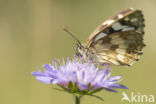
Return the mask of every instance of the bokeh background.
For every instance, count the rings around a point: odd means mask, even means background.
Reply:
[[[36,70],[36,68],[41,66],[46,63],[50,63],[54,58],[58,58],[71,56],[75,51],[76,43],[74,39],[61,30],[65,27],[70,28],[77,36],[82,42],[85,42],[90,33],[100,24],[109,17],[121,10],[131,7],[135,8],[142,9],[145,16],[146,23],[145,34],[145,42],[147,46],[144,50],[144,54],[139,62],[135,63],[132,67],[128,68],[124,67],[113,67],[113,75],[122,75],[124,79],[122,83],[126,85],[131,89],[127,90],[119,90],[119,93],[112,93],[105,91],[103,91],[96,94],[100,96],[106,100],[103,102],[97,99],[90,97],[84,97],[81,104],[121,104],[122,92],[125,92],[130,95],[132,91],[136,94],[156,95],[156,82],[155,84],[156,76],[156,70],[155,66],[156,56],[156,12],[156,0],[0,0],[0,104],[73,104],[73,100],[72,95],[54,90],[51,85],[41,83],[36,80],[30,73]],[[122,102],[127,104],[129,102]]]

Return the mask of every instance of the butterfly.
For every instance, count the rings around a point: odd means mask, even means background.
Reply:
[[[144,17],[141,10],[130,8],[129,8],[122,11],[110,18],[95,29],[92,34],[91,34],[87,40],[86,44],[81,44],[79,40],[77,38],[72,32],[67,29],[64,30],[69,33],[74,38],[77,40],[77,54],[83,57],[88,60],[90,60],[94,63],[105,64],[120,65],[127,66],[131,66],[134,62],[138,61],[140,57],[143,53],[143,50],[142,50],[145,45],[143,41],[144,31],[145,24],[144,23]]]

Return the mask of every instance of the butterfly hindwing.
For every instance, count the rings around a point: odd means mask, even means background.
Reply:
[[[117,65],[130,65],[134,62],[139,60],[140,55],[142,55],[142,49],[144,46],[144,44],[142,40],[142,35],[133,31],[128,31],[126,32],[117,32],[103,38],[98,41],[94,44],[93,43],[92,48],[96,50],[96,55],[98,56],[100,64],[101,63],[105,63],[103,62],[109,61],[106,63],[111,63]]]
[[[144,19],[141,11],[139,10],[127,9],[114,16],[105,22],[94,31],[87,42],[88,47],[94,49],[95,51],[96,56],[98,57],[99,63],[110,63],[116,65],[130,65],[139,59],[139,58],[142,53],[142,48],[145,46],[143,42],[144,26]]]

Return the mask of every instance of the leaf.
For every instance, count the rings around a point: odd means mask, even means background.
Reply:
[[[58,91],[66,92],[67,91],[57,88],[52,88]]]
[[[100,91],[104,89],[103,88],[99,88],[99,89],[94,90],[88,93],[89,95]]]
[[[70,91],[66,88],[58,84],[56,84],[64,90],[69,92]]]
[[[78,94],[83,95],[88,95],[88,89],[84,89],[86,90],[79,91]]]
[[[69,82],[68,84],[68,88],[72,91],[70,92],[75,92],[72,90],[74,90],[72,82]]]
[[[74,90],[75,92],[79,92],[79,89],[77,83],[74,83]]]
[[[93,95],[87,95],[90,96],[94,97],[102,101],[104,101],[104,99],[99,96]]]

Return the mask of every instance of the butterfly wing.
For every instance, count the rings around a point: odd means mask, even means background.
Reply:
[[[142,12],[139,10],[129,9],[127,9],[123,11],[112,17],[97,28],[91,35],[88,39],[87,42],[87,47],[91,49],[94,49],[95,53],[98,58],[99,63],[108,63],[116,65],[132,65],[134,62],[139,60],[140,55],[142,55],[142,48],[146,45],[143,43],[144,25],[144,20]]]

